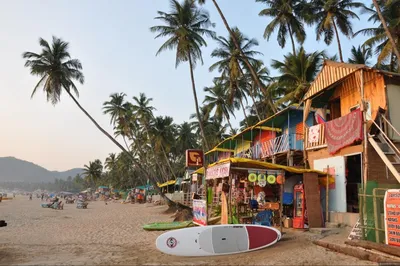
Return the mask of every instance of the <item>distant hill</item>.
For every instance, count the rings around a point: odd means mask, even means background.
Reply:
[[[83,169],[79,168],[76,168],[62,172],[54,171],[50,171],[42,167],[31,162],[26,161],[18,159],[14,157],[0,157],[0,182],[9,181],[13,181],[38,182],[53,182],[56,178],[61,179],[65,179],[69,176],[73,177],[83,172]]]

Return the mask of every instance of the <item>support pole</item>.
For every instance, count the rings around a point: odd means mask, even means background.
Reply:
[[[364,136],[363,147],[363,157],[362,155],[363,163],[363,195],[364,193],[363,202],[363,208],[360,208],[360,212],[364,213],[364,209],[366,209],[366,192],[367,188],[368,172],[368,138],[367,125],[366,110],[366,106],[364,88],[364,84],[363,69],[361,69],[360,72],[360,86],[361,102],[362,106],[363,124],[363,132]],[[365,226],[364,221],[364,214],[360,215],[360,224],[363,226],[361,227]],[[364,230],[362,230],[363,236],[362,240],[365,236],[364,234]]]
[[[282,219],[283,215],[282,213],[283,211],[283,193],[284,187],[283,182],[280,186],[280,206],[279,210],[280,220],[280,231],[282,235],[283,233]]]
[[[326,184],[326,198],[325,196],[326,200],[326,223],[330,222],[329,221],[329,165],[327,165],[327,169]],[[325,226],[326,228],[326,225]]]

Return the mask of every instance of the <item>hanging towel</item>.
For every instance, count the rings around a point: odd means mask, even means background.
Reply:
[[[320,130],[321,125],[319,124],[317,125],[311,126],[309,129],[309,133],[308,142],[311,143],[315,143],[319,142]]]
[[[328,151],[330,154],[334,154],[341,149],[352,144],[356,141],[363,140],[363,121],[361,109],[357,109],[346,115],[336,119],[329,121],[325,123],[325,136],[328,147]]]

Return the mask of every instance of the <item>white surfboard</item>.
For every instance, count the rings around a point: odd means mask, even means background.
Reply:
[[[181,256],[207,256],[233,254],[256,250],[264,248],[274,244],[281,239],[281,235],[280,231],[272,227],[256,225],[247,225],[220,225],[186,228],[167,232],[159,236],[156,241],[156,245],[159,250],[167,254]]]

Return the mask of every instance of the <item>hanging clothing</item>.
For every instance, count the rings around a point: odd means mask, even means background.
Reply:
[[[363,121],[361,109],[357,109],[346,115],[333,120],[329,121],[325,123],[325,136],[328,147],[328,151],[330,154],[334,154],[341,149],[350,145],[359,140],[363,140]]]
[[[309,132],[308,141],[310,143],[318,143],[320,139],[320,131],[321,125],[319,124],[317,125],[312,126],[309,128]]]

